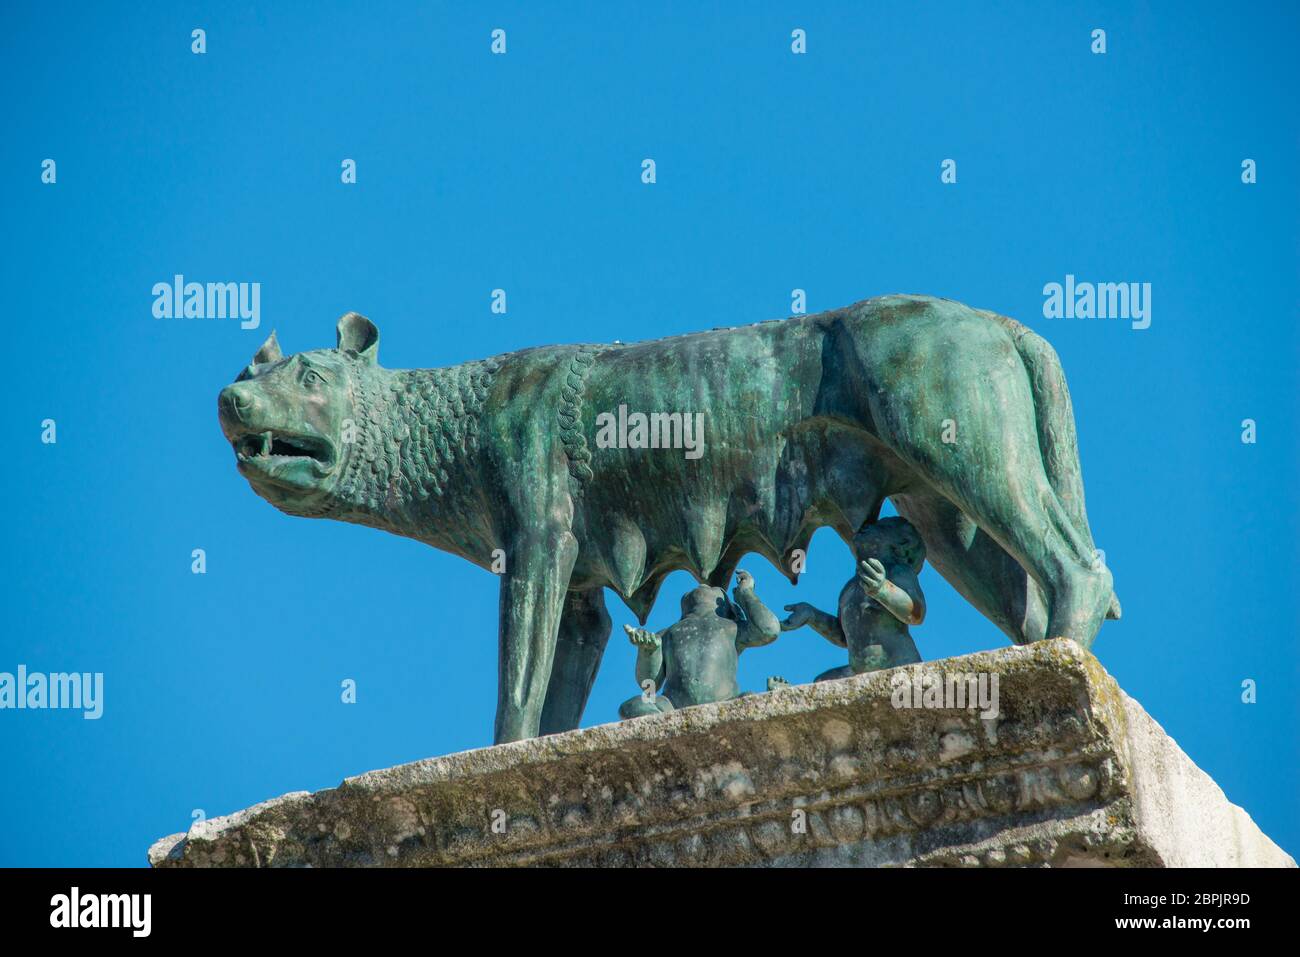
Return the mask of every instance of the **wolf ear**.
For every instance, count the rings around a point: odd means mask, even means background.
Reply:
[[[356,312],[349,312],[340,318],[337,327],[337,348],[341,351],[350,351],[355,353],[362,359],[372,363],[376,362],[379,337],[378,328],[369,320]]]
[[[274,331],[273,330],[269,337],[260,347],[255,354],[252,361],[253,365],[279,361],[282,357],[282,352]]]

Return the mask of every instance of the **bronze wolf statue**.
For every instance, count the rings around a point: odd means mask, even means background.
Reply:
[[[252,489],[285,513],[367,524],[444,549],[501,574],[497,743],[577,727],[610,631],[603,589],[615,591],[644,624],[665,575],[682,568],[703,583],[724,587],[744,554],[757,551],[796,582],[796,558],[818,527],[830,525],[847,544],[865,522],[875,521],[886,498],[922,534],[930,561],[959,592],[1017,643],[1063,635],[1089,647],[1105,616],[1119,617],[1110,572],[1099,559],[1086,518],[1072,407],[1058,358],[1046,341],[1010,319],[943,299],[895,294],[823,313],[632,344],[549,346],[439,369],[389,370],[377,365],[378,329],[360,314],[348,313],[337,324],[337,347],[283,356],[273,334],[218,400],[221,426]]]

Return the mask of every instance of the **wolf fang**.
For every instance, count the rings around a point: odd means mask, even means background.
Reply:
[[[1042,292],[1046,298],[1043,307],[1043,318],[1111,318],[1132,319],[1132,328],[1141,331],[1151,325],[1151,282],[1094,283],[1088,282],[1076,283],[1074,274],[1066,274],[1064,285],[1052,281],[1044,286]]]
[[[155,318],[241,318],[241,329],[256,329],[260,324],[260,282],[186,283],[182,274],[176,274],[172,283],[159,282],[153,286],[151,292],[154,297],[153,314]]]
[[[642,449],[647,448],[657,449],[664,448],[685,449],[685,458],[689,460],[699,459],[703,453],[703,413],[679,412],[628,413],[626,404],[619,404],[617,417],[613,412],[601,412],[596,417],[597,432],[596,443],[598,448]]]

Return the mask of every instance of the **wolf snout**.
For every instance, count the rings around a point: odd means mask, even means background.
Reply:
[[[252,425],[257,413],[257,400],[242,383],[234,383],[224,388],[219,395],[218,401],[219,415],[222,424],[225,428]]]

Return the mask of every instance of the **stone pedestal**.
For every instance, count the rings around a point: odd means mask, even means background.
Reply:
[[[153,866],[958,866],[1296,866],[1101,668],[1099,662],[1072,642],[1053,640],[775,692],[532,740],[434,758],[349,778],[332,790],[292,793],[163,839],[148,851]],[[982,682],[989,700],[982,711],[954,698]]]

